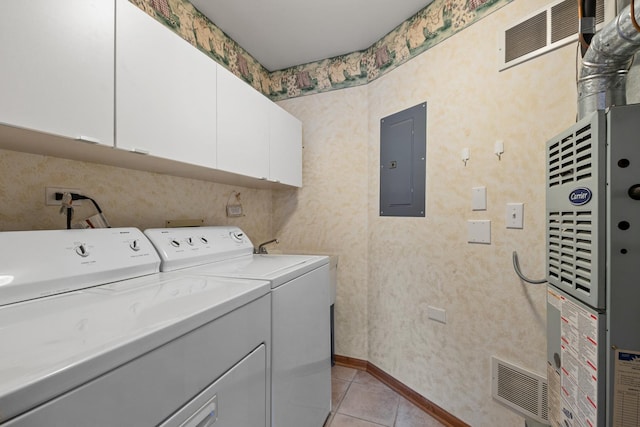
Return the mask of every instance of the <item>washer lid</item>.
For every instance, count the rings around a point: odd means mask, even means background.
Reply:
[[[289,281],[321,266],[329,263],[329,258],[325,256],[260,254],[241,257],[230,260],[212,263],[195,267],[189,271],[195,274],[208,274],[218,276],[238,278],[247,278],[265,280],[269,280],[273,289]]]
[[[262,296],[269,292],[269,283],[265,281],[245,280],[193,276],[155,275],[1,307],[0,312],[0,405],[3,420],[13,417],[155,348]]]

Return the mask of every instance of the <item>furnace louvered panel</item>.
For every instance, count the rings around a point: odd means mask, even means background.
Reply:
[[[605,170],[604,166],[605,152],[605,136],[604,113],[598,112],[547,142],[547,276],[550,283],[596,308],[604,308],[604,251],[598,249],[600,242],[604,242],[605,200],[604,194]]]
[[[591,130],[591,123],[581,128],[559,140],[551,143],[548,149],[549,163],[549,171],[548,178],[550,187],[575,182],[579,182],[592,177],[592,166],[593,142]]]
[[[592,293],[592,257],[593,251],[592,228],[592,211],[565,211],[561,212],[548,212],[549,225],[548,236],[548,259],[549,277],[555,281],[559,281],[564,288],[568,287],[581,293],[583,297],[589,297]]]

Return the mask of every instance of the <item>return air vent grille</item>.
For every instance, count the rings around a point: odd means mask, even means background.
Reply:
[[[546,37],[547,27],[546,11],[545,11],[507,30],[505,36],[505,61],[509,62],[529,53],[533,52],[546,46]]]
[[[500,58],[500,70],[503,70],[577,40],[579,25],[577,4],[575,0],[562,0],[553,2],[543,9],[535,12],[531,15],[503,31],[501,35]],[[604,0],[596,0],[596,27],[604,22]]]
[[[557,4],[551,8],[551,19],[552,23],[551,30],[551,39],[552,43],[563,39],[577,33],[579,29],[579,25],[577,13],[577,3],[572,0],[568,0]]]
[[[548,387],[546,379],[536,374],[530,372],[492,356],[492,397],[520,414],[546,424],[548,421],[548,412],[547,401]]]
[[[573,182],[578,183],[581,181],[592,178],[593,174],[593,141],[590,123],[584,127],[556,142],[552,143],[549,149],[549,173],[548,186],[552,187]]]

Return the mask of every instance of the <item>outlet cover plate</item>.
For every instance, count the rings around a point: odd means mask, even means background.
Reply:
[[[472,210],[476,211],[483,210],[487,210],[487,196],[486,187],[482,186],[480,187],[476,187],[472,188]]]
[[[428,318],[444,324],[446,324],[446,312],[444,309],[431,306],[428,306],[427,309]]]
[[[45,205],[50,206],[61,206],[61,200],[56,200],[54,195],[58,192],[62,193],[67,192],[71,192],[80,194],[84,194],[82,190],[77,188],[61,187],[45,187]],[[73,203],[74,206],[82,206],[82,200],[74,200]]]
[[[491,244],[491,220],[468,220],[468,242],[470,243]]]

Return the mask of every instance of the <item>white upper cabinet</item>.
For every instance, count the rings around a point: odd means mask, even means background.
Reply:
[[[0,148],[4,148],[102,163],[262,188],[271,187],[270,182],[298,187],[302,185],[301,122],[128,0],[0,0]],[[78,144],[75,140],[97,143],[100,147]],[[153,156],[135,156],[130,151]]]
[[[191,164],[213,168],[217,167],[216,154],[216,80],[217,66],[215,61],[126,0],[117,0],[116,24],[116,147]]]
[[[270,151],[270,179],[280,183],[298,187],[302,187],[302,124],[298,119],[274,103],[270,109],[269,131]]]
[[[300,187],[302,183],[301,122],[260,93],[227,70],[219,65],[218,70],[218,169],[270,181]]]
[[[269,179],[269,108],[271,101],[220,65],[218,71],[218,168],[222,170],[261,179]]]
[[[62,136],[113,145],[114,127],[114,0],[1,0],[0,8],[0,123]]]

